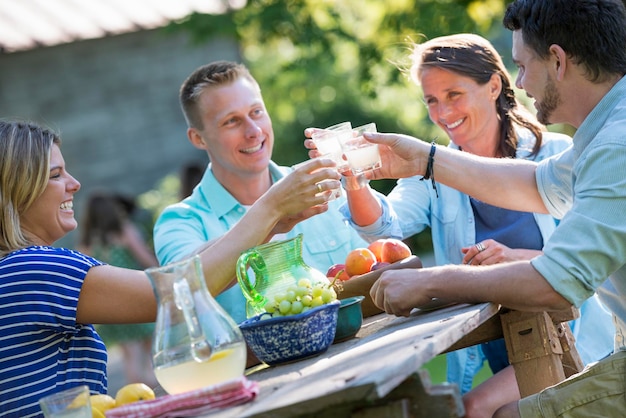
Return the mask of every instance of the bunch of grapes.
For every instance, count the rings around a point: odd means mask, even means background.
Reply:
[[[331,285],[321,282],[313,284],[308,278],[303,278],[298,281],[296,286],[290,286],[285,292],[281,292],[274,295],[273,300],[268,300],[264,307],[266,311],[273,317],[293,315],[305,312],[310,309],[333,301],[337,299],[337,294]]]

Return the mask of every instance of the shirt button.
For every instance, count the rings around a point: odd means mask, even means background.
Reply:
[[[240,207],[239,206],[238,211],[239,213],[243,213],[245,211],[244,208]]]
[[[329,245],[334,246],[336,245],[336,241],[335,240],[331,240],[330,242],[329,240]]]

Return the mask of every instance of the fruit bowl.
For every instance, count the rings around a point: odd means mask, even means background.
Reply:
[[[311,309],[305,312],[294,315],[274,317],[266,313],[261,314],[248,319],[238,325],[249,347],[259,360],[269,365],[275,365],[311,357],[326,351],[333,341],[335,335],[340,304],[339,300],[334,301]]]
[[[364,296],[355,296],[340,300],[341,303],[338,314],[337,326],[335,336],[333,341],[334,343],[346,340],[355,336],[360,329],[362,325],[363,318],[361,306]]]

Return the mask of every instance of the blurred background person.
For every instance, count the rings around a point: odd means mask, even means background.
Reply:
[[[195,187],[201,180],[205,170],[206,166],[198,162],[194,161],[190,161],[181,168],[180,175],[179,179],[180,179],[179,199],[183,199],[191,195]]]
[[[137,209],[133,199],[117,193],[102,191],[95,191],[88,197],[85,212],[79,227],[80,239],[78,250],[95,258],[115,266],[140,270],[159,265],[149,240],[141,223],[134,221]],[[154,323],[121,325],[115,324],[95,326],[98,332],[107,346],[118,345],[122,351],[124,362],[124,371],[127,383],[143,382],[154,388],[157,383],[153,370],[151,356],[151,345],[154,328]]]

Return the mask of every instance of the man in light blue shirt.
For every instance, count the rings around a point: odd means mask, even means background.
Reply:
[[[246,301],[235,277],[236,262],[242,251],[273,239],[287,239],[303,233],[303,260],[310,266],[324,272],[333,264],[343,262],[351,249],[368,246],[344,220],[337,208],[344,199],[327,202],[332,190],[340,186],[339,175],[330,160],[316,159],[299,164],[297,168],[281,167],[272,162],[273,130],[258,84],[243,65],[219,60],[196,69],[183,84],[180,96],[182,108],[188,124],[188,138],[194,146],[207,152],[211,161],[200,182],[186,199],[165,209],[157,219],[154,230],[155,251],[160,263],[165,264],[185,258],[210,245],[230,246],[231,256],[225,260],[213,277],[207,277],[210,291],[237,323],[246,319]]]
[[[567,123],[577,128],[571,149],[541,162],[491,160],[437,147],[433,156],[428,144],[402,135],[365,134],[367,139],[393,148],[383,148],[383,156],[388,162],[372,178],[395,178],[423,174],[431,154],[431,172],[437,180],[493,205],[531,212],[548,212],[562,220],[543,248],[543,254],[532,259],[500,264],[478,269],[460,265],[453,265],[409,271],[384,272],[372,288],[371,294],[375,303],[398,315],[407,315],[413,306],[419,306],[435,297],[463,302],[492,301],[517,310],[536,311],[554,311],[578,307],[596,291],[612,314],[616,330],[614,353],[559,384],[500,408],[493,417],[623,416],[626,391],[626,213],[626,50],[626,8],[621,0],[516,0],[508,6],[504,19],[505,26],[513,32],[513,58],[520,70],[515,84],[533,98],[539,121],[543,123]],[[480,252],[479,247],[468,251],[470,257]]]
[[[382,209],[382,215],[373,224],[366,226],[359,226],[352,221],[347,203],[340,209],[351,225],[369,242],[382,237],[392,237],[403,239],[421,232],[430,226],[436,265],[463,264],[463,248],[471,246],[476,242],[475,216],[472,209],[469,196],[453,188],[439,184],[436,192],[428,182],[420,181],[420,176],[400,179],[397,185],[388,196],[372,190],[379,202]],[[577,350],[585,365],[600,359],[612,352],[612,336],[615,330],[610,315],[599,301],[596,294],[583,303],[580,309],[580,318],[569,323],[575,339]],[[485,357],[478,346],[462,350],[458,350],[448,355],[447,380],[458,384],[462,395],[472,388],[474,375],[482,368]],[[572,144],[568,136],[545,132],[542,146],[536,154],[530,154],[535,140],[529,130],[518,129],[518,149],[516,158],[529,159],[537,162],[563,151]],[[555,218],[547,214],[534,213],[533,217],[545,243],[556,228]],[[450,143],[449,148],[460,149],[456,144]]]

